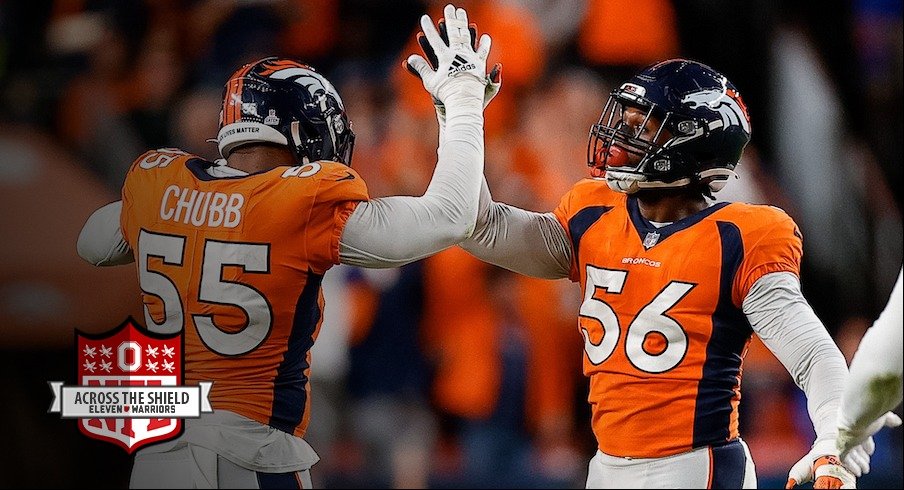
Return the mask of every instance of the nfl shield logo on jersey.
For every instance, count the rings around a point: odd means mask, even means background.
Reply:
[[[60,412],[64,418],[78,418],[80,432],[90,437],[114,443],[131,453],[143,446],[172,439],[183,432],[183,418],[200,416],[200,412],[211,412],[207,397],[211,383],[201,383],[197,386],[183,386],[183,343],[181,334],[166,336],[154,334],[137,326],[131,318],[115,329],[102,335],[93,335],[77,332],[77,358],[78,386],[62,386],[62,382],[50,382],[55,398],[50,412]]]
[[[643,246],[647,249],[651,248],[657,244],[660,237],[660,233],[656,232],[648,232],[645,237],[643,241]]]

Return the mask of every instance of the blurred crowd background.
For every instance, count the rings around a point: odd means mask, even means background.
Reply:
[[[339,88],[357,136],[353,165],[364,177],[373,196],[422,194],[436,159],[437,127],[429,97],[399,62],[419,50],[414,38],[422,12],[438,18],[445,1],[309,0],[0,1],[0,385],[6,445],[1,463],[4,486],[125,487],[131,462],[120,448],[81,436],[74,422],[46,412],[52,397],[46,381],[75,382],[74,331],[108,331],[130,315],[143,319],[134,267],[95,269],[81,261],[74,250],[79,229],[94,209],[117,199],[128,165],[146,149],[175,146],[213,160],[223,82],[240,65],[268,55],[292,56],[312,64]],[[486,114],[486,173],[495,199],[538,211],[550,211],[574,182],[586,176],[586,141],[612,87],[650,62],[677,56],[695,58],[726,74],[740,90],[750,110],[754,135],[734,180],[717,198],[779,205],[797,221],[804,235],[803,291],[848,359],[885,302],[902,262],[902,6],[900,0],[521,0],[456,2],[494,39],[490,62],[503,62],[503,89]],[[396,270],[365,270],[341,266],[326,274],[326,318],[314,351],[312,421],[307,438],[322,458],[311,473],[317,487],[433,487],[582,488],[595,444],[590,430],[586,380],[581,374],[581,338],[574,327],[581,294],[575,284],[528,279],[480,262],[456,248]],[[807,452],[813,437],[803,394],[768,350],[754,340],[745,364],[740,428],[756,462],[761,488],[781,488],[791,465]],[[861,488],[902,488],[902,437],[900,429],[880,433],[872,473],[858,482]]]

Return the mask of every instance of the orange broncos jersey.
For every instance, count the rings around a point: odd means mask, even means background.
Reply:
[[[323,308],[321,281],[325,271],[338,262],[338,242],[344,226],[357,203],[368,198],[366,186],[356,172],[341,163],[322,161],[294,167],[281,167],[244,177],[212,178],[205,169],[214,164],[178,150],[159,150],[146,153],[130,167],[122,192],[121,229],[135,256],[145,307],[145,322],[151,331],[168,334],[184,331],[185,373],[186,382],[213,381],[210,399],[214,409],[228,410],[300,437],[305,433],[310,411],[310,351],[319,331]]]
[[[608,455],[643,458],[664,457],[708,445],[718,445],[738,437],[738,409],[743,358],[753,331],[740,307],[751,286],[766,273],[785,271],[798,275],[803,243],[793,219],[775,207],[722,202],[665,227],[656,228],[641,216],[636,198],[611,191],[604,181],[587,179],[578,183],[562,200],[555,214],[571,240],[574,257],[570,279],[580,282],[585,296],[579,314],[579,329],[584,338],[583,372],[590,378],[589,402],[592,409],[592,425],[600,450]]]

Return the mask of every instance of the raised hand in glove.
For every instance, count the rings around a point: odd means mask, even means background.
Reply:
[[[415,54],[408,57],[406,67],[417,74],[432,97],[444,104],[448,104],[448,98],[457,94],[467,95],[474,91],[482,99],[486,84],[486,60],[490,51],[491,39],[486,33],[481,37],[478,45],[474,46],[471,41],[471,35],[466,11],[461,8],[456,8],[450,4],[444,8],[444,24],[447,35],[445,41],[427,15],[421,16],[421,28],[427,44],[435,57],[435,63],[431,65],[424,57]]]
[[[440,60],[436,50],[433,45],[436,41],[425,34],[434,28],[425,15],[421,20],[423,32],[418,32],[417,39],[426,58],[416,55],[411,55],[402,65],[412,74],[423,80],[424,62],[429,63],[429,69],[439,73]],[[490,71],[483,76],[484,82],[483,107],[485,108],[500,90],[502,69],[501,63],[496,63]],[[443,46],[451,46],[449,34],[449,24],[447,20],[451,5],[446,7],[445,17],[438,21],[439,37]],[[479,51],[477,43],[477,26],[473,23],[468,23],[467,28],[470,47],[475,52]],[[432,99],[441,125],[445,124],[445,104],[431,92]],[[481,39],[481,48],[487,42],[486,50],[488,51],[489,37],[485,34]]]

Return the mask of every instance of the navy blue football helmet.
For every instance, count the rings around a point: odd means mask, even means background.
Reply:
[[[329,81],[310,66],[291,59],[269,57],[243,66],[232,75],[225,86],[217,140],[221,155],[226,158],[232,150],[242,145],[254,143],[270,143],[288,146],[299,164],[319,160],[337,161],[350,166],[355,137],[338,93]]]
[[[588,148],[588,163],[595,177],[605,177],[611,189],[625,193],[633,193],[643,189],[677,188],[698,184],[706,184],[710,193],[721,190],[734,171],[751,134],[750,120],[746,107],[734,85],[724,76],[706,65],[685,59],[672,59],[649,66],[616,89],[612,91],[598,123],[591,127]],[[626,111],[643,116],[641,124],[626,124]]]

